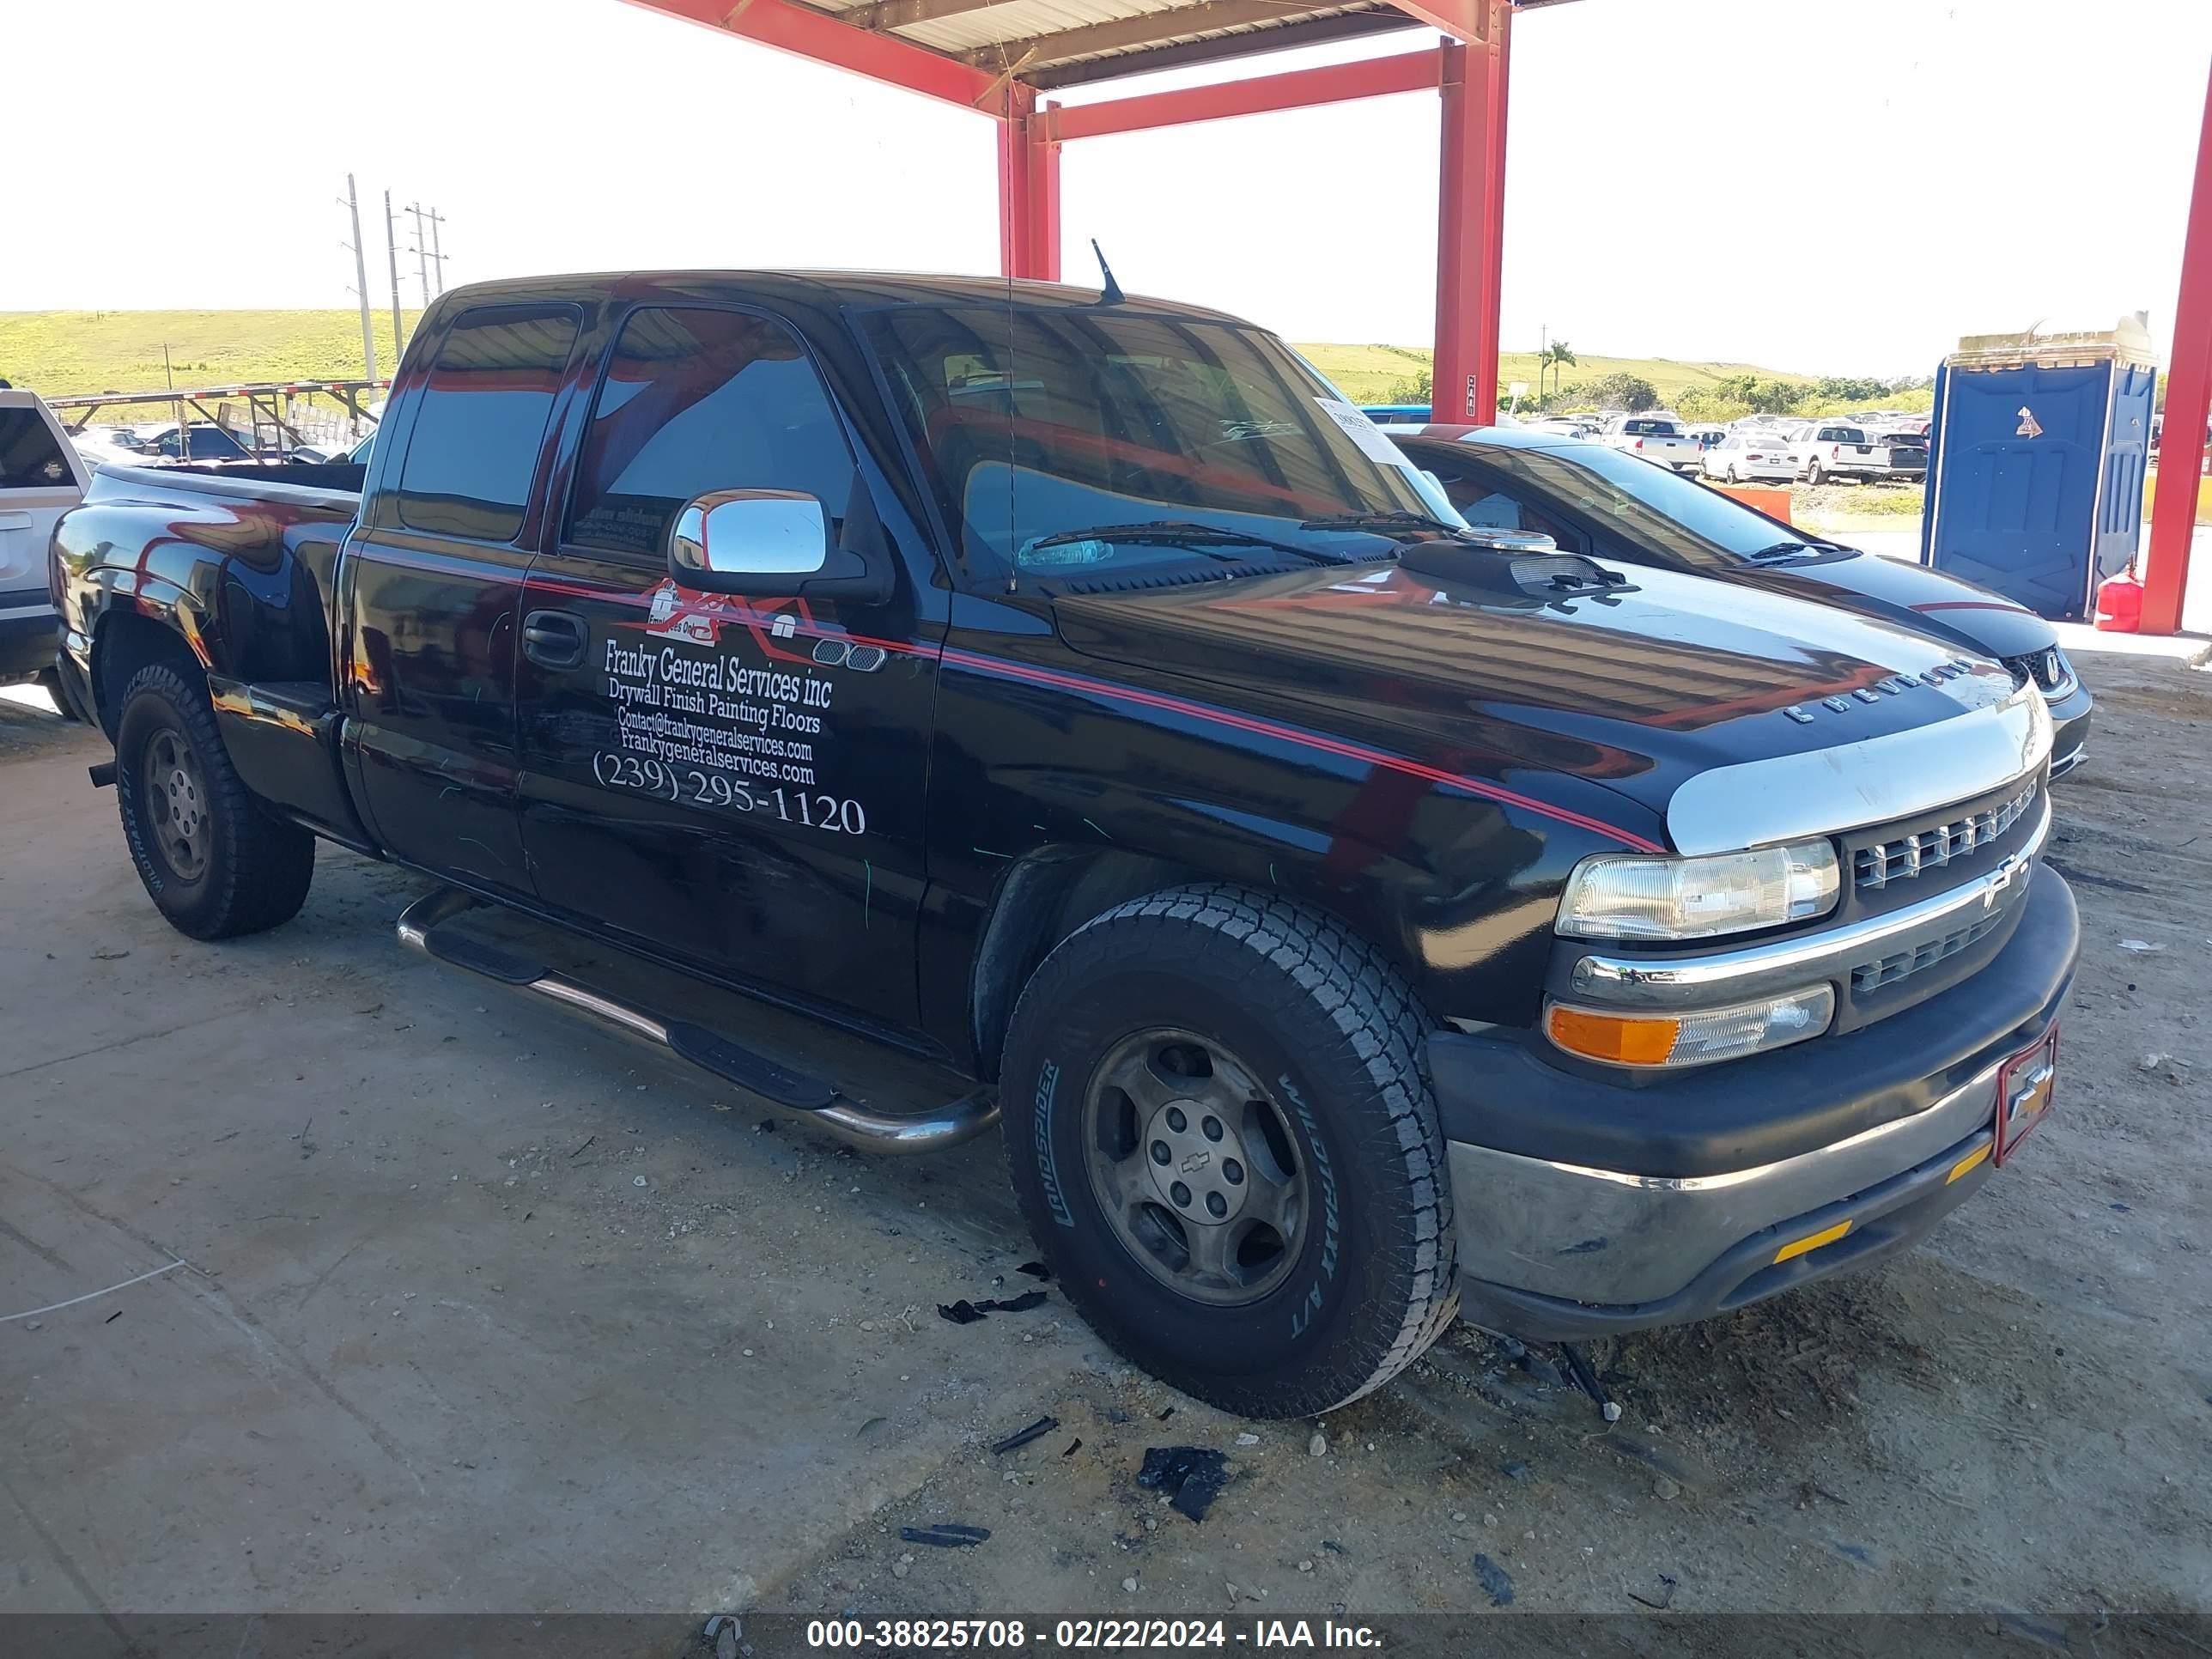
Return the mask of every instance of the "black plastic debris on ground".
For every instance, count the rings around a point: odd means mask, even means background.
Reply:
[[[971,1301],[964,1298],[950,1304],[939,1304],[938,1310],[942,1317],[951,1322],[963,1325],[975,1322],[992,1313],[1017,1313],[1028,1311],[1044,1304],[1049,1298],[1042,1290],[1032,1290],[1009,1299]]]
[[[1030,1443],[1058,1429],[1060,1421],[1055,1417],[1048,1414],[1020,1430],[993,1443],[990,1449],[994,1455],[1002,1455]]]
[[[1475,1576],[1482,1589],[1489,1596],[1493,1606],[1504,1607],[1513,1603],[1515,1593],[1512,1579],[1504,1568],[1486,1554],[1479,1553],[1473,1557],[1473,1565]]]
[[[1040,1281],[1049,1281],[1053,1276],[1049,1267],[1040,1261],[1030,1261],[1018,1265],[1015,1271]]]
[[[988,1528],[951,1523],[934,1523],[927,1528],[901,1527],[900,1537],[904,1541],[944,1548],[974,1547],[992,1536]]]
[[[1226,1486],[1225,1455],[1219,1450],[1185,1446],[1148,1448],[1136,1480],[1139,1486],[1171,1493],[1170,1506],[1196,1523],[1202,1522],[1212,1501]]]

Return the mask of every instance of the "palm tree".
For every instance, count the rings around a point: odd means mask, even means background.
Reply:
[[[1544,371],[1547,367],[1556,368],[1564,366],[1577,366],[1578,361],[1569,343],[1563,340],[1550,342],[1540,355],[1539,398],[1542,398]]]

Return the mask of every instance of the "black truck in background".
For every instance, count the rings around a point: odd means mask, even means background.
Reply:
[[[1981,1185],[2045,1115],[2078,926],[2065,883],[2041,866],[2052,724],[2033,685],[1923,633],[1668,569],[1620,569],[1530,535],[1468,527],[1428,478],[1279,340],[1219,313],[1048,285],[866,276],[679,273],[508,281],[445,295],[410,343],[368,466],[103,470],[52,550],[69,691],[111,734],[123,832],[153,902],[185,934],[214,940],[281,924],[305,902],[319,838],[421,872],[429,890],[398,919],[401,938],[448,963],[602,1016],[863,1146],[928,1149],[999,1124],[1024,1210],[1071,1301],[1121,1352],[1197,1396],[1255,1415],[1322,1412],[1382,1383],[1461,1312],[1492,1330],[1555,1340],[1703,1317],[1899,1249]],[[837,1044],[779,1054],[565,973],[471,922],[497,905],[965,1074],[967,1092],[915,1113],[887,1112],[841,1087]]]

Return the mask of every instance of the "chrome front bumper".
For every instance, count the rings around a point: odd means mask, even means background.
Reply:
[[[1918,1239],[1989,1177],[2001,1079],[2019,1085],[2025,1073],[2006,1071],[2050,1035],[2069,995],[2080,944],[2079,915],[2066,882],[2046,868],[2027,890],[2014,927],[1996,953],[1948,989],[1860,1028],[1713,1066],[1629,1078],[1559,1063],[1528,1034],[1438,1032],[1427,1051],[1452,1185],[1462,1307],[1473,1323],[1529,1340],[1565,1340],[1684,1322],[1728,1311],[1826,1274],[1861,1267]]]
[[[1774,1255],[1823,1230],[1826,1211],[1941,1159],[1948,1187],[1962,1182],[1985,1163],[1994,1121],[1999,1061],[1917,1115],[1886,1123],[1828,1146],[1764,1165],[1711,1176],[1674,1178],[1651,1177],[1537,1159],[1457,1142],[1449,1145],[1449,1164],[1459,1214],[1459,1265],[1462,1275],[1544,1297],[1613,1307],[1667,1304],[1740,1246],[1765,1234],[1772,1244],[1752,1267],[1772,1266]],[[1803,1219],[1802,1233],[1787,1224]]]

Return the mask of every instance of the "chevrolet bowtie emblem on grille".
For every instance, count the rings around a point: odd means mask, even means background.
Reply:
[[[2024,866],[2021,854],[2008,855],[1991,873],[1983,896],[1983,903],[1985,913],[1994,908],[2000,895],[2008,889]]]

